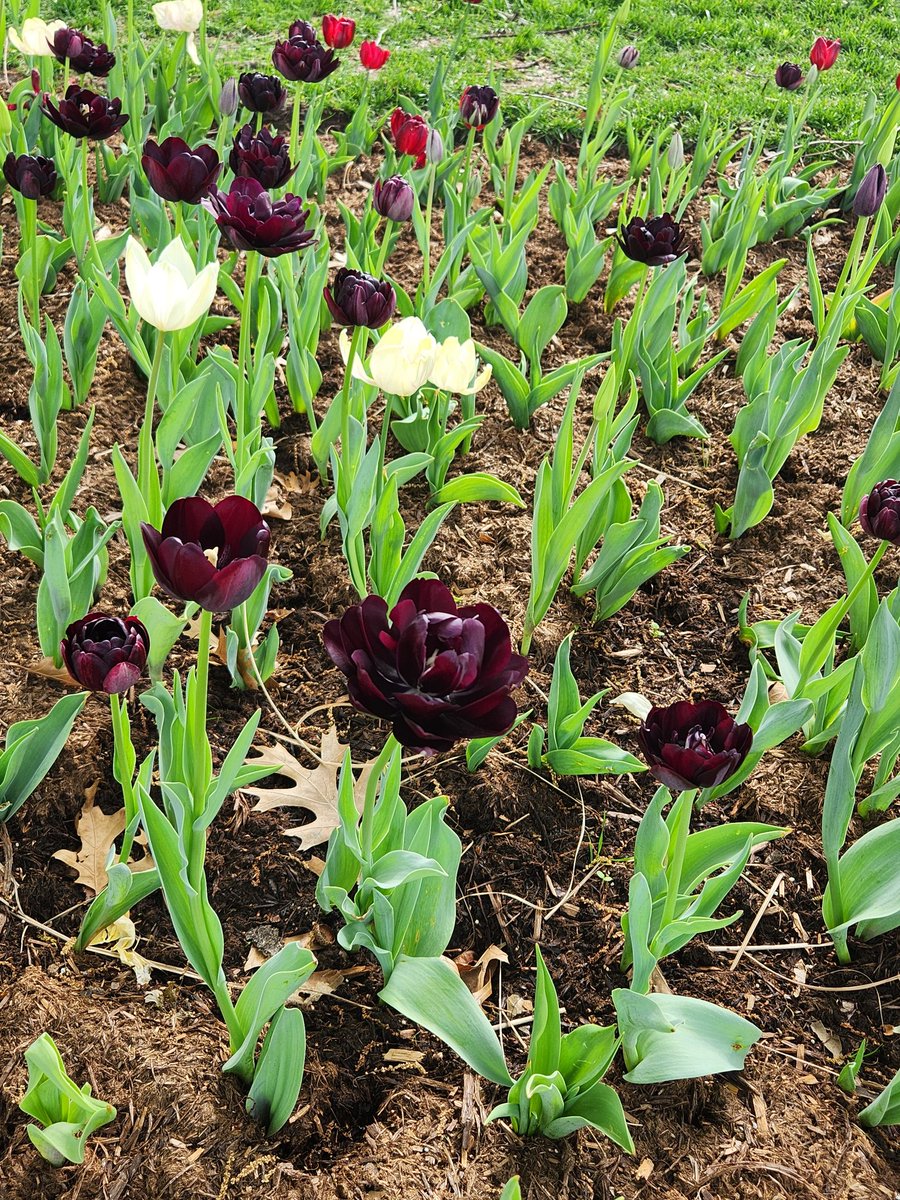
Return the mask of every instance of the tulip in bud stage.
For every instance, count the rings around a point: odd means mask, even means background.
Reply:
[[[636,66],[640,57],[640,52],[638,48],[632,45],[627,45],[620,50],[616,56],[616,61],[618,65],[624,69],[631,69]]]
[[[417,166],[424,165],[424,155],[428,137],[428,127],[423,117],[416,114],[409,114],[397,107],[392,114],[390,121],[390,127],[396,151],[400,155],[409,155],[417,158]]]
[[[439,164],[444,159],[444,148],[443,141],[439,132],[435,129],[429,129],[428,136],[426,141],[425,154],[426,161],[430,164],[435,165]]]
[[[868,495],[863,497],[860,507],[859,518],[863,529],[868,535],[900,547],[900,481],[888,479],[877,484]]]
[[[775,71],[774,78],[776,85],[784,90],[793,91],[798,89],[804,81],[801,68],[797,65],[790,62],[784,62]]]
[[[219,102],[219,108],[220,114],[224,117],[230,117],[234,116],[237,110],[239,101],[238,82],[234,77],[230,77],[223,85],[220,93]]]
[[[874,216],[880,208],[884,200],[887,190],[887,177],[885,169],[880,163],[876,163],[864,176],[857,189],[853,202],[853,213],[859,218],[866,218]]]
[[[410,183],[402,176],[396,175],[386,180],[376,180],[373,190],[372,207],[381,216],[396,222],[410,221],[414,206],[414,192]]]
[[[300,38],[310,44],[314,44],[319,41],[318,34],[315,28],[310,22],[301,19],[293,21],[289,29],[288,39],[296,38]]]
[[[335,322],[340,325],[354,327],[380,328],[392,317],[396,307],[396,297],[392,285],[386,281],[380,281],[365,272],[342,268],[336,274],[333,285],[324,287],[323,294],[328,308]]]
[[[670,169],[674,171],[679,169],[685,165],[685,158],[683,140],[681,134],[676,131],[673,135],[670,143],[667,155],[667,163]]]

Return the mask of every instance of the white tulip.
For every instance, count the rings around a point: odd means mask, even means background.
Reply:
[[[451,336],[437,346],[434,363],[428,381],[441,390],[461,394],[468,394],[480,391],[490,379],[492,370],[490,365],[486,366],[476,378],[478,363],[475,344],[471,338],[461,343],[457,337]]]
[[[406,396],[414,394],[428,381],[433,370],[437,346],[435,340],[418,317],[408,317],[396,322],[382,337],[370,354],[367,372],[360,359],[355,359],[352,368],[353,377],[375,386],[391,395]],[[341,350],[345,364],[349,358],[351,340],[347,330],[342,330],[340,337]]]
[[[208,310],[216,294],[219,264],[214,260],[198,273],[181,239],[177,237],[166,246],[155,264],[151,264],[146,252],[137,240],[130,236],[125,251],[125,275],[132,303],[142,318],[162,332],[184,329],[194,325]]]
[[[156,21],[162,30],[186,33],[193,33],[199,28],[203,17],[203,7],[202,0],[163,0],[153,5],[153,11]]]
[[[57,20],[48,23],[37,17],[25,19],[20,35],[11,27],[8,32],[8,39],[11,44],[24,55],[31,57],[53,56],[53,52],[49,44],[58,30],[66,28],[66,22]]]

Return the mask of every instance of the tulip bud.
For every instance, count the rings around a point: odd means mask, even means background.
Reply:
[[[793,91],[798,89],[804,81],[801,68],[796,64],[789,62],[784,62],[775,71],[774,78],[776,85],[785,90]]]
[[[873,217],[878,211],[884,200],[887,189],[887,178],[885,169],[880,163],[876,163],[864,176],[857,189],[853,202],[853,213],[859,218]]]
[[[343,16],[337,17],[331,14],[326,14],[322,20],[323,39],[327,45],[335,49],[344,49],[351,44],[355,35],[355,21]]]
[[[443,141],[439,132],[435,129],[429,129],[425,150],[425,156],[426,160],[429,164],[436,165],[442,161],[444,156],[444,148]]]
[[[616,56],[616,61],[618,65],[624,69],[631,69],[636,66],[640,56],[640,52],[638,48],[632,45],[627,45],[620,50]]]
[[[859,518],[863,529],[868,535],[891,543],[896,546],[900,546],[900,483],[892,479],[887,479],[877,484],[868,495],[864,496],[860,505]]]
[[[376,180],[373,191],[372,206],[379,215],[393,221],[402,222],[411,219],[414,203],[414,191],[409,182],[401,176],[396,175],[384,181]]]
[[[424,159],[429,130],[424,118],[417,114],[409,114],[397,107],[392,114],[390,121],[390,127],[397,155],[408,155],[423,159],[418,165],[424,165]]]
[[[239,101],[238,86],[237,80],[233,77],[229,77],[224,84],[221,90],[219,100],[219,106],[220,114],[225,117],[233,117],[237,111]]]
[[[671,140],[667,155],[667,163],[670,169],[674,171],[679,169],[685,165],[685,158],[683,140],[681,134],[676,131]]]

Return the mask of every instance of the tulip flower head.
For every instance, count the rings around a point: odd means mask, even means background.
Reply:
[[[393,316],[396,306],[396,297],[392,285],[387,281],[380,281],[365,272],[343,268],[337,271],[333,286],[324,288],[324,298],[334,321],[341,326],[380,328]]]
[[[431,128],[428,132],[425,151],[425,156],[426,160],[429,164],[436,165],[443,161],[444,155],[444,145],[440,134],[437,129]]]
[[[683,139],[679,131],[674,131],[667,153],[667,164],[672,171],[677,170],[685,165],[685,157]]]
[[[435,580],[415,580],[406,586],[390,614],[383,598],[373,595],[347,610],[341,619],[327,622],[322,635],[328,655],[347,678],[351,702],[360,710],[393,722],[393,734],[402,745],[428,753],[449,750],[458,740],[502,734],[514,724],[517,706],[509,694],[527,675],[528,660],[512,652],[509,630],[500,613],[487,603],[458,608],[447,586]]]
[[[673,219],[670,214],[666,213],[659,217],[647,219],[635,217],[628,223],[622,235],[617,239],[624,253],[633,260],[651,266],[668,265],[678,257],[677,252],[683,236],[681,228]]]
[[[324,42],[333,49],[344,49],[352,44],[355,34],[355,21],[342,15],[338,17],[328,13],[322,19],[322,34]]]
[[[462,342],[455,336],[450,336],[437,346],[433,365],[429,377],[429,382],[435,387],[443,391],[466,395],[478,392],[485,386],[491,377],[492,369],[490,365],[485,366],[482,371],[478,373],[478,360],[474,341],[470,338]]]
[[[92,691],[100,691],[112,695],[124,693],[138,682],[145,667],[150,647],[149,633],[142,622],[135,617],[117,618],[96,611],[69,625],[60,646],[61,655],[71,677],[78,683]]]
[[[368,71],[380,71],[390,58],[390,51],[383,47],[376,41],[365,41],[360,45],[359,54],[361,65]]]
[[[638,740],[651,772],[658,781],[674,792],[718,786],[734,774],[742,764],[752,746],[753,732],[748,724],[737,723],[719,702],[705,701],[696,704],[686,701],[680,701],[666,707],[652,707],[639,729]]]
[[[239,101],[238,82],[234,77],[230,77],[224,83],[221,90],[219,100],[219,110],[221,115],[225,117],[233,117],[237,111]]]
[[[488,85],[466,87],[460,97],[459,108],[463,121],[470,127],[481,130],[494,119],[499,109],[499,97],[493,88]]]
[[[878,211],[884,201],[887,190],[887,177],[885,169],[880,163],[876,163],[869,170],[859,184],[853,202],[853,213],[859,218],[873,217]]]
[[[399,396],[412,396],[430,379],[434,366],[437,349],[435,340],[418,317],[407,317],[393,324],[380,339],[370,354],[367,371],[359,359],[355,357],[352,367],[353,377],[374,386],[387,393]],[[339,342],[344,364],[349,361],[350,339],[345,329],[341,334]]]
[[[325,79],[339,67],[339,61],[335,56],[334,50],[317,41],[308,41],[302,37],[292,37],[286,41],[277,42],[272,52],[272,60],[275,67],[286,79],[295,82],[316,83]]]
[[[295,37],[300,38],[311,44],[317,43],[319,40],[317,31],[311,23],[305,20],[300,19],[293,22],[290,27],[288,35],[288,40]]]
[[[168,508],[160,531],[145,522],[141,526],[144,543],[156,582],[169,596],[181,602],[194,602],[209,612],[229,612],[250,598],[266,571],[271,531],[252,501],[233,495],[213,506],[200,497],[177,500]]]
[[[900,546],[900,481],[888,479],[877,484],[868,495],[863,497],[860,507],[859,517],[863,530],[870,536],[889,542],[895,546]]]
[[[276,201],[255,178],[237,178],[232,181],[228,194],[215,189],[202,203],[213,215],[219,228],[237,249],[247,251],[254,250],[267,257],[275,257],[301,249],[313,240],[315,231],[305,228],[309,210],[304,208],[303,200],[289,193]]]
[[[409,114],[397,107],[393,112],[390,121],[391,132],[397,154],[413,156],[417,159],[416,167],[424,165],[424,153],[427,145],[429,129],[423,117],[417,114]]]
[[[395,175],[386,180],[376,180],[373,190],[372,206],[379,215],[395,222],[410,221],[414,206],[414,192],[411,184],[403,176]]]
[[[282,112],[287,102],[287,92],[280,80],[276,77],[255,72],[244,72],[238,78],[238,93],[241,104],[250,111],[276,115]]]
[[[180,137],[168,137],[160,145],[151,139],[146,142],[141,160],[143,169],[152,188],[163,199],[172,202],[178,201],[196,205],[213,189],[221,171],[221,164],[215,149],[202,143],[194,150]]]
[[[105,43],[96,46],[88,37],[78,31],[66,27],[56,31],[51,42],[51,48],[58,61],[68,64],[75,73],[90,73],[98,77],[106,77],[115,65],[116,58]]]
[[[810,63],[820,71],[828,70],[836,63],[841,47],[840,39],[831,39],[821,36],[816,38],[810,52]]]
[[[218,263],[214,260],[198,273],[181,239],[176,236],[163,250],[155,264],[151,263],[145,250],[135,238],[129,236],[125,253],[125,273],[131,301],[141,318],[163,333],[191,327],[208,311],[216,292],[218,280]]]
[[[52,194],[57,182],[57,173],[53,161],[43,156],[25,154],[17,156],[11,151],[6,157],[3,164],[3,175],[9,186],[27,198],[33,200]]]
[[[616,62],[622,68],[627,70],[635,67],[639,61],[640,55],[639,49],[633,45],[627,45],[620,50],[616,56]]]
[[[778,87],[790,91],[796,90],[805,82],[800,65],[785,61],[777,68],[774,75],[775,82]]]
[[[202,0],[162,0],[151,7],[159,28],[163,30],[190,34],[196,32],[202,23],[203,15],[203,7]]]
[[[252,124],[246,124],[239,130],[229,157],[229,165],[235,176],[256,179],[266,190],[284,186],[294,170],[290,160],[287,139],[282,135],[274,135],[263,125],[257,133]]]
[[[66,29],[66,22],[57,20],[48,23],[36,17],[30,17],[23,22],[21,33],[10,27],[8,31],[8,41],[21,53],[29,57],[51,57],[53,53],[53,39],[58,31]]]
[[[42,113],[59,128],[76,139],[104,140],[110,137],[128,122],[130,116],[121,112],[121,100],[108,98],[73,84],[67,89],[64,99],[55,107],[48,94],[43,95]]]

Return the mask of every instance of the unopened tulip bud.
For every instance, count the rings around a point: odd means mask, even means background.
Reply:
[[[624,69],[630,69],[636,66],[640,56],[640,50],[631,44],[622,48],[617,54],[616,59],[618,65]]]
[[[853,204],[853,214],[859,218],[872,217],[877,213],[884,200],[887,189],[887,178],[885,169],[880,163],[876,163],[863,178],[857,189]]]
[[[430,129],[426,143],[425,156],[427,162],[434,165],[438,164],[444,159],[444,145],[440,133],[435,129]]]
[[[676,131],[673,135],[669,147],[667,155],[667,162],[669,167],[672,171],[679,169],[685,165],[685,158],[683,140],[681,135]]]
[[[414,203],[414,192],[410,183],[401,176],[397,175],[385,180],[376,180],[373,191],[372,206],[379,215],[395,222],[402,222],[411,219]]]
[[[232,77],[227,79],[222,88],[220,93],[219,104],[219,109],[222,116],[227,117],[233,117],[237,111],[239,101],[238,84],[236,78]]]

